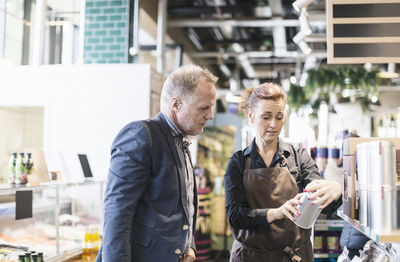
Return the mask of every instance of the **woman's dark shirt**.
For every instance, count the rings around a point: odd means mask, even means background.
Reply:
[[[268,208],[260,209],[254,209],[250,208],[246,200],[243,183],[243,177],[245,166],[245,162],[249,156],[251,159],[251,169],[263,168],[267,168],[266,164],[257,150],[254,138],[252,142],[248,147],[233,154],[227,165],[226,172],[224,177],[226,208],[231,227],[239,229],[264,228],[269,226],[266,217]],[[287,160],[287,166],[290,173],[296,181],[299,191],[301,193],[308,183],[314,180],[322,179],[318,172],[318,167],[314,161],[303,147],[296,148],[279,138],[277,151],[274,156],[269,167],[280,167],[284,156]],[[325,213],[331,213],[335,212],[342,202],[341,197],[338,201],[334,201],[322,211]]]

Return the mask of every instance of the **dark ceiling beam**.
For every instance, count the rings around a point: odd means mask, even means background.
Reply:
[[[290,27],[296,27],[300,26],[298,19],[242,19],[236,18],[234,19],[173,19],[168,19],[168,27],[191,27],[195,28],[204,27],[226,26],[239,27],[271,27],[271,28],[279,26]],[[323,21],[310,21],[311,26],[325,26],[327,22]]]
[[[197,51],[195,47],[193,45],[188,39],[181,28],[172,28],[168,27],[167,30],[168,35],[173,39],[175,43],[179,44],[184,46],[185,53]],[[139,1],[140,7],[144,9],[150,16],[154,21],[157,21],[157,12],[158,0],[147,0],[145,1]],[[197,60],[193,60],[193,62],[201,66],[207,66],[207,62],[202,59],[195,59]],[[210,70],[215,74],[218,72],[215,68],[207,68]],[[168,19],[167,21],[167,27],[168,25]]]
[[[193,16],[199,16],[203,14],[217,14],[216,10],[214,6],[197,6],[195,7],[191,6],[189,7],[169,7],[168,10],[168,14],[171,16],[186,16],[184,17]],[[222,13],[233,13],[242,12],[241,8],[238,6],[219,6],[219,10],[220,9]]]
[[[303,58],[307,56],[312,56],[318,58],[324,58],[328,57],[326,51],[313,51],[310,55],[306,55],[300,52],[294,51],[290,51],[282,53],[276,54],[272,51],[249,51],[242,53],[242,54],[247,56],[249,58],[254,58],[261,57],[259,58],[272,57],[292,57]],[[224,53],[218,52],[191,52],[187,54],[194,58],[208,58],[220,56],[231,57],[237,57],[241,54],[233,52],[222,52]]]
[[[256,66],[258,65],[256,64],[269,64],[267,65],[276,64],[288,64],[292,65],[297,63],[298,58],[284,57],[277,57],[263,58],[259,57],[261,58],[249,58],[250,63]],[[202,59],[205,61],[209,64],[212,65],[218,65],[219,63],[217,57],[212,57],[214,58],[209,57],[211,58]],[[235,65],[237,61],[230,59],[226,60],[222,62],[227,65]]]
[[[203,41],[202,43],[205,47],[209,46],[224,45],[229,45],[234,43],[243,44],[247,44],[262,45],[264,41],[265,40],[259,39],[240,40],[235,40],[231,39],[233,40],[214,41]]]

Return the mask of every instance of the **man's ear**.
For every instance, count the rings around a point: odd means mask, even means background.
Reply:
[[[179,98],[174,97],[173,99],[172,97],[172,110],[175,111],[179,110],[181,106],[181,102]]]

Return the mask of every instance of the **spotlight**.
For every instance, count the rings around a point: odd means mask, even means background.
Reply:
[[[220,64],[219,66],[221,71],[228,77],[232,76],[231,75],[231,72],[229,68],[228,68],[226,64]]]
[[[312,50],[311,49],[305,41],[304,40],[302,41],[297,44],[300,49],[303,53],[307,55],[311,53]]]
[[[296,34],[293,38],[293,42],[297,44],[298,44],[306,38],[306,34],[305,36],[304,32],[300,31],[300,32]]]
[[[297,80],[295,76],[293,74],[291,77],[290,75],[289,81],[290,79],[290,83],[294,85],[295,83],[296,85]]]
[[[300,26],[300,30],[307,36],[311,34],[312,32],[311,26],[310,25],[307,10],[303,8],[301,11],[299,18]]]
[[[313,0],[298,0],[294,1],[292,5],[294,9],[298,12],[303,8],[307,7],[312,1],[313,3]]]

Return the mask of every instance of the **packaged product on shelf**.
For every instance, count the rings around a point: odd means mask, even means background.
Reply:
[[[358,219],[358,214],[359,214],[358,210],[359,208],[357,202],[357,195],[358,197],[357,190],[358,188],[357,183],[358,183],[356,175],[356,159],[354,155],[344,155],[343,158],[343,196],[342,194],[343,202],[343,212],[349,217],[353,219]]]
[[[315,160],[316,163],[318,167],[320,175],[323,176],[324,176],[324,172],[327,164],[328,152],[328,148],[326,147],[317,147],[316,151]]]
[[[360,253],[360,261],[373,261],[375,262],[398,261],[398,255],[396,251],[390,243],[381,243],[377,244],[372,239],[365,244],[363,249]]]
[[[314,252],[317,253],[325,253],[324,242],[324,233],[321,231],[315,231],[314,234]]]
[[[16,163],[17,153],[12,153],[10,156],[8,164],[8,180],[9,184],[14,185],[16,180],[16,172],[15,167]]]
[[[19,153],[17,157],[15,168],[16,172],[16,176],[15,183],[18,185],[26,184],[27,182],[27,176],[24,161],[24,153]]]
[[[340,252],[339,239],[339,232],[335,231],[329,231],[327,232],[326,233],[326,249],[328,253],[338,253]]]
[[[338,167],[339,150],[336,148],[329,148],[329,156],[327,162],[327,164],[324,171],[324,178],[327,180],[331,181],[335,181],[341,184],[343,181],[343,169]]]
[[[397,195],[396,182],[396,152],[395,145],[389,141],[378,140],[357,145],[357,149],[361,146],[366,146],[368,151],[368,164],[367,193],[368,221],[367,225],[375,232],[382,233],[386,232],[389,233],[396,229],[397,229],[397,212],[396,199]]]

